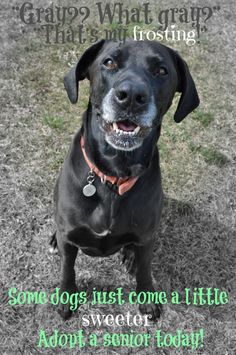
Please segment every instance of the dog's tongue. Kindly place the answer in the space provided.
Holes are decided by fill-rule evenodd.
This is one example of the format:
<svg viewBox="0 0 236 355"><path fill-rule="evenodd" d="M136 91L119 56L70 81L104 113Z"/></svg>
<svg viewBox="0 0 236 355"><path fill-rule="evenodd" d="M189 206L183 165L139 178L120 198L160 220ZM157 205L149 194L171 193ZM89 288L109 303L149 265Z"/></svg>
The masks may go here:
<svg viewBox="0 0 236 355"><path fill-rule="evenodd" d="M134 131L137 126L137 125L128 120L124 120L126 121L117 122L117 125L120 130L127 131L129 132Z"/></svg>

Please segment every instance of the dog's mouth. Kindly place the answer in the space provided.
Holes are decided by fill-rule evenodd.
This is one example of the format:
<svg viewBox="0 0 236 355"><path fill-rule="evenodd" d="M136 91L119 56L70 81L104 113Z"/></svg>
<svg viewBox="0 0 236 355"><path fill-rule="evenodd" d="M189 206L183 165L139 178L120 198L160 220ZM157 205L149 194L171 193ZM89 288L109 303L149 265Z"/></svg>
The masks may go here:
<svg viewBox="0 0 236 355"><path fill-rule="evenodd" d="M113 122L108 122L103 119L102 122L102 127L105 132L107 142L112 146L117 149L124 150L132 150L137 148L141 145L144 138L151 129L148 127L144 127L139 125L133 120L129 118L121 118Z"/></svg>
<svg viewBox="0 0 236 355"><path fill-rule="evenodd" d="M115 132L117 134L124 134L133 135L137 135L141 129L142 128L135 123L128 119L125 120L119 121L118 122L114 122L111 124L110 125L111 130Z"/></svg>

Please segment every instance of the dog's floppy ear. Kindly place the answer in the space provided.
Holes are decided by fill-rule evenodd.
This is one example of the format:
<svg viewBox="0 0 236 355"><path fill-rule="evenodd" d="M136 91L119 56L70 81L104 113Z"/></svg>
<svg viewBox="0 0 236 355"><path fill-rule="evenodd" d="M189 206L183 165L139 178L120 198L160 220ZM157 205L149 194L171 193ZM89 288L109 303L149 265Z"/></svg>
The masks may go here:
<svg viewBox="0 0 236 355"><path fill-rule="evenodd" d="M78 89L79 84L77 83L81 80L84 80L88 75L88 69L90 65L95 59L99 51L102 47L105 41L106 40L101 40L96 43L90 47L83 53L78 62L68 73L64 78L64 85L67 92L69 98L72 103L74 104L77 102L78 98Z"/></svg>
<svg viewBox="0 0 236 355"><path fill-rule="evenodd" d="M177 52L171 50L171 53L174 58L176 68L178 75L178 84L177 91L182 93L178 105L177 109L174 116L174 120L178 123L180 122L199 105L199 99L195 84L191 75L188 67L186 63L180 56Z"/></svg>

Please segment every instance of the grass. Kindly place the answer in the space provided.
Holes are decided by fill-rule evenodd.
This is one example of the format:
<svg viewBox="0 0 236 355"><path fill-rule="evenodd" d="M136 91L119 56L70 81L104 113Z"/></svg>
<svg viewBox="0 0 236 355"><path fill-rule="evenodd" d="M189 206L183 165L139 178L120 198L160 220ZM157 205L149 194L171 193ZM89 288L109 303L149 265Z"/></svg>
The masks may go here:
<svg viewBox="0 0 236 355"><path fill-rule="evenodd" d="M229 159L223 154L213 147L208 147L196 146L192 144L190 141L189 146L191 151L195 154L199 153L207 164L212 165L212 164L217 166L221 167L229 163Z"/></svg>
<svg viewBox="0 0 236 355"><path fill-rule="evenodd" d="M209 36L200 40L200 44L190 48L183 43L178 43L177 48L189 65L201 97L201 107L190 115L181 124L176 124L173 119L179 96L175 98L171 109L164 118L161 137L159 143L163 184L166 197L161 223L156 240L153 264L153 274L158 289L168 292L178 290L182 294L185 287L215 287L230 292L230 304L218 307L199 307L169 304L165 306L163 315L159 321L149 327L92 327L83 328L87 338L93 332L99 337L106 332L149 332L153 337L157 329L174 334L178 328L188 331L204 328L205 332L204 347L194 352L184 349L176 350L167 348L157 349L153 345L149 348L108 348L103 347L80 349L41 349L37 347L39 330L44 328L50 336L54 331L73 333L82 328L81 315L102 314L138 314L137 307L126 303L122 306L114 305L92 306L88 304L81 306L78 312L67 322L62 321L53 305L8 306L8 288L15 287L19 290L45 290L48 294L58 287L60 270L59 257L48 254L48 240L55 227L53 217L53 190L57 176L73 136L81 123L81 115L88 103L89 81L80 82L80 94L78 105L70 105L63 86L63 77L88 45L58 45L46 46L30 29L22 36L14 38L20 31L13 19L9 17L5 25L7 34L11 29L8 47L3 47L6 57L0 64L2 69L1 128L2 141L1 150L2 173L0 177L1 219L0 258L1 280L0 334L1 338L0 351L3 355L22 354L26 355L41 354L119 354L123 355L155 353L173 355L178 354L235 355L235 298L232 290L235 278L235 206L233 198L235 191L233 142L235 101L233 76L230 70L234 61L232 45L228 36ZM135 288L135 281L128 276L120 262L120 255L116 254L108 258L91 258L79 253L76 265L78 287L86 290L123 287L126 294ZM232 18L226 9L221 18L215 17L211 27L218 31L224 25L228 34L231 30ZM169 0L164 7L171 7L173 3ZM6 17L9 12L6 6Z"/></svg>
<svg viewBox="0 0 236 355"><path fill-rule="evenodd" d="M45 116L42 119L44 124L45 124L51 128L54 129L59 129L59 130L63 129L64 123L64 121L62 117Z"/></svg>
<svg viewBox="0 0 236 355"><path fill-rule="evenodd" d="M214 164L220 167L226 164L227 164L228 160L226 156L215 149L211 147L207 147L209 148L202 148L201 147L200 152L204 159L206 163L210 164Z"/></svg>
<svg viewBox="0 0 236 355"><path fill-rule="evenodd" d="M214 119L214 116L213 112L204 112L200 110L195 110L195 111L192 116L193 119L201 123L203 127L208 127Z"/></svg>

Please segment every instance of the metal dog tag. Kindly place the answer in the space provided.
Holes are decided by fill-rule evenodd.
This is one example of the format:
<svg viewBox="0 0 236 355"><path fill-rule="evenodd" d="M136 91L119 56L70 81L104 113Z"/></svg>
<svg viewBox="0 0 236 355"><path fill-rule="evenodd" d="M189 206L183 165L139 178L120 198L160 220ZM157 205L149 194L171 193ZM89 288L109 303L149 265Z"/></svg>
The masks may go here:
<svg viewBox="0 0 236 355"><path fill-rule="evenodd" d="M92 169L91 169L88 174L87 180L88 184L84 186L83 191L84 196L89 197L93 196L96 192L96 188L93 184L93 183L95 179L95 175Z"/></svg>
<svg viewBox="0 0 236 355"><path fill-rule="evenodd" d="M90 184L88 184L84 186L83 191L84 196L89 197L93 196L96 192L96 188L92 183Z"/></svg>

